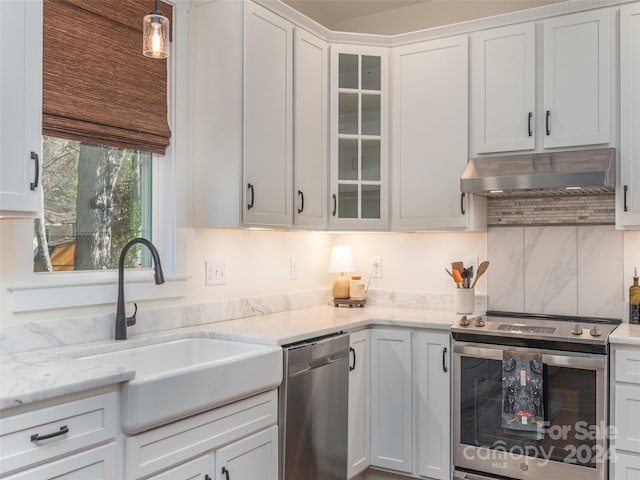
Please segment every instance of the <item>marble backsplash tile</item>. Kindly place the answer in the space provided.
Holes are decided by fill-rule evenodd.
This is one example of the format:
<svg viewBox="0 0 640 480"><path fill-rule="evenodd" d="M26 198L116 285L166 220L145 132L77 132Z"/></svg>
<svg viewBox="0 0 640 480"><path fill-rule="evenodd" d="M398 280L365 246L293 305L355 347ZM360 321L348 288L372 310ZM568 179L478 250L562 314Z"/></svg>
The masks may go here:
<svg viewBox="0 0 640 480"><path fill-rule="evenodd" d="M501 227L488 230L488 257L492 264L488 272L488 308L496 310L618 318L622 318L623 284L623 233L610 226L568 226L564 227L546 226L532 227Z"/></svg>

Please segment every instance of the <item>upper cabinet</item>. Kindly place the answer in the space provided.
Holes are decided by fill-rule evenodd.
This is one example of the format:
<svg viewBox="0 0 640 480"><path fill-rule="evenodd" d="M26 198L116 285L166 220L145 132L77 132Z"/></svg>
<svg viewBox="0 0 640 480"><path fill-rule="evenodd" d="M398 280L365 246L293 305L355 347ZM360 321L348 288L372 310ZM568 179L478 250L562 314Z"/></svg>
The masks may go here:
<svg viewBox="0 0 640 480"><path fill-rule="evenodd" d="M244 35L244 55L243 132L244 223L248 225L271 226L287 226L292 224L293 119L293 25L279 16L252 2L244 2L245 8Z"/></svg>
<svg viewBox="0 0 640 480"><path fill-rule="evenodd" d="M483 153L568 147L610 143L610 79L609 10L601 9L549 18L541 22L542 37L536 40L536 23L526 23L479 32L473 36L473 146L473 153ZM542 48L541 63L536 65L536 47Z"/></svg>
<svg viewBox="0 0 640 480"><path fill-rule="evenodd" d="M609 13L607 9L562 16L546 20L543 25L544 30L544 148L582 145L603 144L610 142L610 76Z"/></svg>
<svg viewBox="0 0 640 480"><path fill-rule="evenodd" d="M473 228L473 217L478 218L482 208L473 198L467 198L460 193L459 180L468 160L468 37L464 35L393 48L393 95L392 99L393 139L392 173L393 181L393 203L392 226L394 230L413 230L458 229Z"/></svg>
<svg viewBox="0 0 640 480"><path fill-rule="evenodd" d="M535 64L535 23L526 23L483 31L473 36L472 42L472 57L473 89L472 96L475 100L474 133L475 137L476 153L535 149L534 116L536 107L535 84L536 75Z"/></svg>
<svg viewBox="0 0 640 480"><path fill-rule="evenodd" d="M366 229L388 229L388 53L386 48L340 45L331 47L330 154L330 224L331 228Z"/></svg>
<svg viewBox="0 0 640 480"><path fill-rule="evenodd" d="M328 125L329 59L328 44L319 38L297 27L295 32L294 65L294 136L294 191L295 195L294 224L299 227L318 228L326 228L327 224Z"/></svg>
<svg viewBox="0 0 640 480"><path fill-rule="evenodd" d="M0 6L0 97L0 181L0 217L36 217L41 209L40 163L42 130L41 126L42 58L42 37L38 32L42 32L42 1L1 1Z"/></svg>
<svg viewBox="0 0 640 480"><path fill-rule="evenodd" d="M619 153L620 165L620 183L617 189L618 199L616 209L616 218L618 227L640 229L640 134L640 93L639 89L640 81L640 2L621 6L620 13L620 147Z"/></svg>

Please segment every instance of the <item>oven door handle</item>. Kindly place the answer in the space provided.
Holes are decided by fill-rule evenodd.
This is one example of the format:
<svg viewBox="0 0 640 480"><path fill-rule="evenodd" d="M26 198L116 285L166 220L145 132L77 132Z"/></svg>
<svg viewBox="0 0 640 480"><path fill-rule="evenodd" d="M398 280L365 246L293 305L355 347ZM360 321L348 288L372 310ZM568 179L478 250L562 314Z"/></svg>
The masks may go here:
<svg viewBox="0 0 640 480"><path fill-rule="evenodd" d="M532 350L521 347L488 345L484 344L475 344L463 342L454 342L453 350L454 354L479 358L484 358L502 361L504 351L524 351L542 354L542 362L547 365L576 368L593 369L601 369L605 368L606 362L606 357L602 355L593 355L576 352L558 352L547 350L534 349Z"/></svg>

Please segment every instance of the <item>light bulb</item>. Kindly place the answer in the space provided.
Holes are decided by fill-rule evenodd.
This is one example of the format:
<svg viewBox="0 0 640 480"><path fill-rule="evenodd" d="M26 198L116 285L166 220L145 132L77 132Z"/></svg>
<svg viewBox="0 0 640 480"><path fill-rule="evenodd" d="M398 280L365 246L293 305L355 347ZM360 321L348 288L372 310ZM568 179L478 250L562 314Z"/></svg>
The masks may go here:
<svg viewBox="0 0 640 480"><path fill-rule="evenodd" d="M169 23L168 19L159 12L152 12L144 17L143 26L143 53L146 57L155 58L166 58L168 55L168 46L169 38L168 33Z"/></svg>

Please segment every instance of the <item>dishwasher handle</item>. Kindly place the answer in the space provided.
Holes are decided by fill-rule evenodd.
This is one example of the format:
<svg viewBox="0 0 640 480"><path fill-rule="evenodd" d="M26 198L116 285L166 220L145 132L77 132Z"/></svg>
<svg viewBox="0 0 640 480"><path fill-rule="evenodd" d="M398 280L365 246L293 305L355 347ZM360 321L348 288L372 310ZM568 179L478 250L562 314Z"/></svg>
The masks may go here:
<svg viewBox="0 0 640 480"><path fill-rule="evenodd" d="M315 369L320 368L346 360L348 355L346 349L345 351L311 360L312 361L290 365L288 377L290 378L295 377Z"/></svg>

